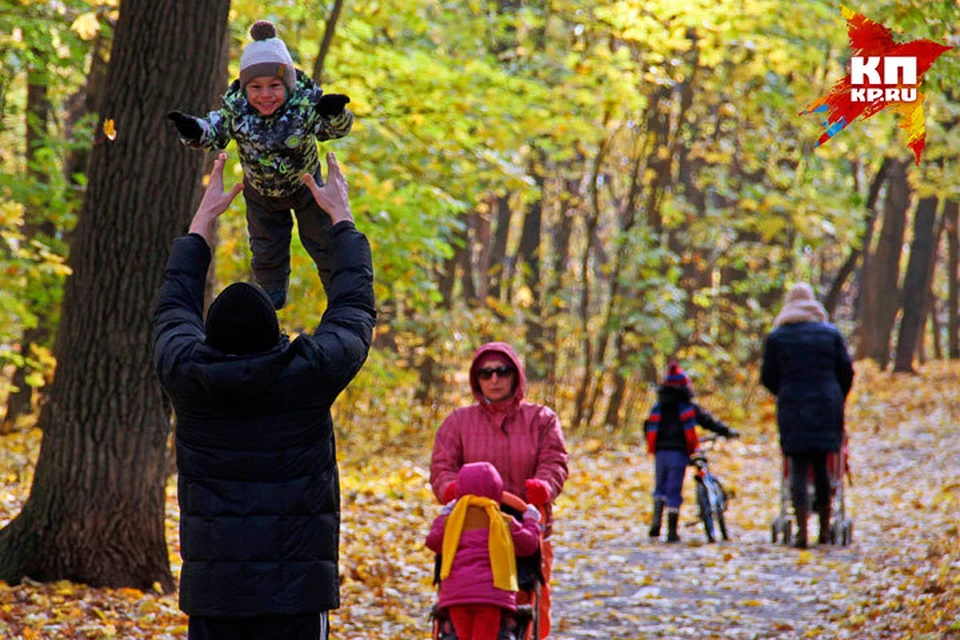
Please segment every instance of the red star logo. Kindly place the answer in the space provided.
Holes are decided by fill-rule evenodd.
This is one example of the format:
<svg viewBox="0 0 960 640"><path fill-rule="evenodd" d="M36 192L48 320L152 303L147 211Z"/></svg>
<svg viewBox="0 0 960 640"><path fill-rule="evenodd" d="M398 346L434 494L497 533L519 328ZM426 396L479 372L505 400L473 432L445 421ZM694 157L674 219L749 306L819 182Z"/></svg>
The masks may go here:
<svg viewBox="0 0 960 640"><path fill-rule="evenodd" d="M912 59L916 61L916 81L912 87L903 84L891 85L885 82L853 84L850 72L827 94L810 104L799 114L826 113L827 117L823 123L826 129L817 142L817 146L823 144L857 118L866 119L888 107L900 115L899 127L907 131L909 148L913 150L918 166L925 143L925 130L923 110L924 94L917 90L923 75L940 55L952 48L924 39L899 44L894 41L891 30L843 6L842 13L848 24L848 36L854 57L872 58L877 57L882 61L892 57ZM897 99L905 89L910 100ZM892 87L896 92L888 92Z"/></svg>

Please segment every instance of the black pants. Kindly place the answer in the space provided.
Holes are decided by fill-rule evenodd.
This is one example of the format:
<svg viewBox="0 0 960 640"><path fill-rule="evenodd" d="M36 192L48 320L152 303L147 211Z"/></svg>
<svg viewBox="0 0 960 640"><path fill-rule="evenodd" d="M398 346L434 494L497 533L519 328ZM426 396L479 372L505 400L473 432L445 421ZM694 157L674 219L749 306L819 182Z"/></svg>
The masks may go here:
<svg viewBox="0 0 960 640"><path fill-rule="evenodd" d="M830 481L827 468L827 452L810 452L790 456L791 484L791 497L795 511L805 510L809 512L808 495L807 491L809 471L812 464L814 476L815 492L817 506L821 508L830 502Z"/></svg>
<svg viewBox="0 0 960 640"><path fill-rule="evenodd" d="M231 618L189 617L187 640L329 640L328 616L327 612L287 616L271 616L248 618Z"/></svg>
<svg viewBox="0 0 960 640"><path fill-rule="evenodd" d="M288 198L267 198L248 186L243 191L247 209L246 214L252 257L252 268L257 283L267 291L278 308L282 307L285 301L290 271L290 247L293 224L291 209L296 216L301 242L317 266L324 291L328 290L332 266L332 247L330 237L332 224L328 214L317 204L308 188L304 187L296 194Z"/></svg>

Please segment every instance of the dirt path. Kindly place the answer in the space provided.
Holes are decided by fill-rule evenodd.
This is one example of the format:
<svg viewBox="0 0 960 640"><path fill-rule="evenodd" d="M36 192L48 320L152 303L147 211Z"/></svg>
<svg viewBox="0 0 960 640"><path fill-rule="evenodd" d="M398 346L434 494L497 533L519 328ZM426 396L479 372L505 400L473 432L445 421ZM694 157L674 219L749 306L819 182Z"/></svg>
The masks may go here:
<svg viewBox="0 0 960 640"><path fill-rule="evenodd" d="M636 526L627 533L639 541L637 545L605 550L569 549L558 553L557 588L558 638L795 638L822 628L822 621L842 615L849 586L836 569L836 564L853 564L861 561L856 546L802 554L751 536L741 536L735 541L714 545L703 545L693 531L688 531L681 546L643 540L643 526ZM590 581L590 589L566 588L586 578Z"/></svg>
<svg viewBox="0 0 960 640"><path fill-rule="evenodd" d="M589 468L578 469L585 481L572 483L560 510L555 579L556 639L724 638L855 638L859 640L898 638L960 639L960 546L957 541L960 518L960 456L956 375L887 381L888 395L871 394L870 375L848 411L855 485L847 489L848 512L855 522L855 541L849 546L816 547L803 551L771 543L769 526L778 509L780 455L773 431L728 444L711 458L715 470L736 493L727 513L733 541L707 546L700 525L683 529L681 545L648 540L651 460L637 451L624 449L596 456ZM692 498L693 483L688 475L682 520L692 521L697 513ZM811 517L811 534L815 538L817 518Z"/></svg>

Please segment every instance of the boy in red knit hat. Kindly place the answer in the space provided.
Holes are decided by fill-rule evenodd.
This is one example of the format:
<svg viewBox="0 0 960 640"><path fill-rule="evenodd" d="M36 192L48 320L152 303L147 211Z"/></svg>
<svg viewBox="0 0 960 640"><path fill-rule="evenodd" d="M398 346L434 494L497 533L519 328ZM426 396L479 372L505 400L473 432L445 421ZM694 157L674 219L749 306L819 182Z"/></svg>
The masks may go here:
<svg viewBox="0 0 960 640"><path fill-rule="evenodd" d="M693 394L688 376L676 361L671 361L668 366L666 377L658 389L658 401L653 407L645 425L648 453L655 455L655 481L653 518L649 532L650 538L659 538L663 512L666 507L668 525L667 542L680 542L678 533L679 511L682 501L682 487L690 456L698 447L696 428L697 424L728 438L738 437L738 432L712 417L709 413L692 401Z"/></svg>

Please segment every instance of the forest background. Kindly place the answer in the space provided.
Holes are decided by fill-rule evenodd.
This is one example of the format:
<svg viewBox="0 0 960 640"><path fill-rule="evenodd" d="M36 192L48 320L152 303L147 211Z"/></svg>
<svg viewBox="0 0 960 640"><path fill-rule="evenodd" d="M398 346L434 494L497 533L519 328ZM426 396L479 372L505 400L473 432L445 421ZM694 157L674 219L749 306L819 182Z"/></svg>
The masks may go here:
<svg viewBox="0 0 960 640"><path fill-rule="evenodd" d="M170 414L149 367L152 308L171 238L185 232L209 158L181 146L163 114L175 108L199 114L216 107L256 19L273 19L298 65L329 92L349 94L356 121L350 136L320 146L336 153L349 180L356 221L373 243L379 320L370 360L335 408L341 449L380 451L428 447L435 426L452 407L469 399L463 372L474 348L487 340L509 340L521 353L532 381L530 396L555 408L570 439L627 437L642 422L667 359L680 358L705 396L721 396L733 422L757 401L756 364L786 286L811 281L857 358L900 371L914 371L930 358L958 359L958 139L960 58L948 51L923 78L926 148L917 166L894 116L886 112L851 126L817 149L822 123L798 112L845 75L850 51L839 3L823 1L703 0L610 1L560 0L277 1L0 0L0 399L5 433L37 426L45 435L32 496L20 517L0 533L0 580L24 575L172 589L165 549L147 561L72 558L69 548L91 548L105 526L87 515L120 503L106 521L124 522L125 548L157 548L165 533L152 522L164 507L157 490L169 479ZM960 6L950 1L876 0L850 7L893 30L895 37L960 45ZM252 276L241 202L221 218L209 292ZM317 274L295 239L290 301L279 318L291 335L315 327L325 306ZM242 179L231 146L227 183ZM50 521L85 523L68 534Z"/></svg>

